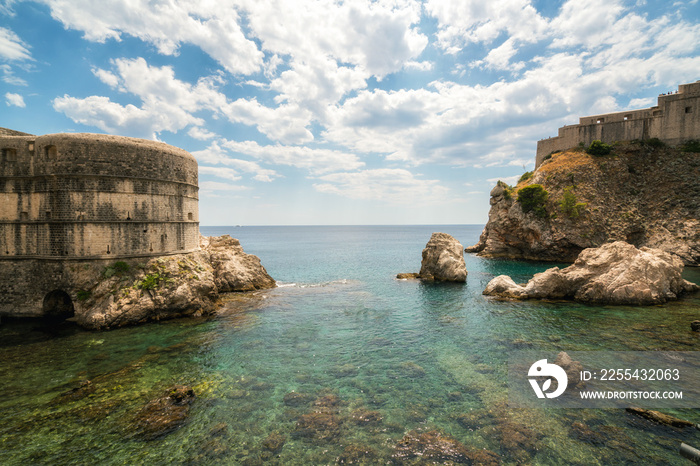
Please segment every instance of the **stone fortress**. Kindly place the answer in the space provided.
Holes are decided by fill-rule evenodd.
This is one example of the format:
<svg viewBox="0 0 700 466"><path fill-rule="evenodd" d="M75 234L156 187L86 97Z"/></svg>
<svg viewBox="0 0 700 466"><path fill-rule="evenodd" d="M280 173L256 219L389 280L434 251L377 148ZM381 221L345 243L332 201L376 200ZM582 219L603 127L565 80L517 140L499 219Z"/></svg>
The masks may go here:
<svg viewBox="0 0 700 466"><path fill-rule="evenodd" d="M569 125L559 128L558 136L538 141L536 157L536 169L540 165L546 156L554 152L570 149L582 143L587 146L594 140L600 140L606 143L638 139L642 140L657 138L669 145L677 145L698 137L700 133L700 81L693 83L680 85L678 91L670 94L660 95L656 106L645 109L626 111L593 116L581 117L578 125Z"/></svg>
<svg viewBox="0 0 700 466"><path fill-rule="evenodd" d="M38 136L0 128L0 314L34 316L65 312L75 299L68 276L67 267L138 257L144 258L192 252L199 248L198 197L198 171L196 159L187 152L160 142L98 134L53 134Z"/></svg>

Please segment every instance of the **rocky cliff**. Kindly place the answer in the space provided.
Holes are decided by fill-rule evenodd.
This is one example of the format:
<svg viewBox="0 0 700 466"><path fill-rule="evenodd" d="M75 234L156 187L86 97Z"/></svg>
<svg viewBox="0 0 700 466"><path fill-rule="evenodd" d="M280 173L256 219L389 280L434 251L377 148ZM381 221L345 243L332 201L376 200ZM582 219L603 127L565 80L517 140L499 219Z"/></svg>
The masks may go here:
<svg viewBox="0 0 700 466"><path fill-rule="evenodd" d="M245 253L237 240L225 235L220 237L200 238L200 250L192 253L156 257L144 262L137 260L119 261L112 263L91 263L71 266L66 268L67 282L71 282L70 293L78 298L73 301L74 311L74 320L83 327L97 329L111 328L148 321L182 316L210 314L216 310L220 293L234 291L250 291L275 287L275 281L268 274L256 256Z"/></svg>
<svg viewBox="0 0 700 466"><path fill-rule="evenodd" d="M609 156L591 156L581 149L554 153L529 177L525 176L514 188L500 182L491 192L489 220L477 244L465 250L489 257L573 262L582 250L614 241L624 241L634 245L660 249L676 255L687 265L700 266L700 154L648 143L630 142L615 144ZM518 199L524 187L533 193L539 184L547 194L537 199L530 196L526 210Z"/></svg>

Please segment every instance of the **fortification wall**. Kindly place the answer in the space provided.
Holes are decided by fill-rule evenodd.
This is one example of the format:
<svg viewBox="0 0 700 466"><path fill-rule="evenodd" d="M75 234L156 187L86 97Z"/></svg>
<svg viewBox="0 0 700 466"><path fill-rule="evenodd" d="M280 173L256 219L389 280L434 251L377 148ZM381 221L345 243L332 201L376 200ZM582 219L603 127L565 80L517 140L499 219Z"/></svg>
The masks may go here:
<svg viewBox="0 0 700 466"><path fill-rule="evenodd" d="M197 162L188 152L162 143L114 136L90 134L55 134L43 136L0 136L0 258L9 259L46 257L51 258L110 258L160 255L197 250L199 240Z"/></svg>
<svg viewBox="0 0 700 466"><path fill-rule="evenodd" d="M577 125L570 125L559 128L558 136L538 141L536 160L536 168L540 165L545 156L553 152L569 149L582 143L587 146L594 140L600 140L607 143L628 140L657 138L670 145L677 145L692 139L700 139L700 82L681 85L677 93L659 96L657 106L645 109L582 117Z"/></svg>

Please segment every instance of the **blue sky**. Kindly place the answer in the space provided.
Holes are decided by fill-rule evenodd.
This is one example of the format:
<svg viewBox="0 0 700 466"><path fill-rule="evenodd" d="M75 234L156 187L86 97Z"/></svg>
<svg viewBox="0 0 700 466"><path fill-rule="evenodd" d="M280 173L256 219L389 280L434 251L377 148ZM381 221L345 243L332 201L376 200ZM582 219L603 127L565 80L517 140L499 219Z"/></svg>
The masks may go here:
<svg viewBox="0 0 700 466"><path fill-rule="evenodd" d="M697 0L676 1L626 0L553 1L549 0L316 0L312 1L270 0L54 0L34 1L0 0L0 126L36 134L60 132L98 132L160 140L193 152L200 165L200 222L205 225L348 224L443 224L486 223L490 190L499 178L511 182L533 166L537 140L555 135L558 127L579 122L577 117L654 105L658 94L700 79L700 5Z"/></svg>

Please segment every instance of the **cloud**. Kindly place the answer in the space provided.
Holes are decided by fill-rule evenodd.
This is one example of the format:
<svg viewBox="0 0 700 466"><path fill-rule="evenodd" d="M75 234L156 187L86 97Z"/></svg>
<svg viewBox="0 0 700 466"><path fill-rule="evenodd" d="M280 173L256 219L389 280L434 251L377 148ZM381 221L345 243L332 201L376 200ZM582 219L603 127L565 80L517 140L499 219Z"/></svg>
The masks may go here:
<svg viewBox="0 0 700 466"><path fill-rule="evenodd" d="M547 22L532 5L530 0L493 0L486 2L479 0L428 0L425 5L426 12L438 20L438 46L449 53L457 53L469 44L482 42L489 43L495 40L503 33L516 40L529 43L539 40L546 32Z"/></svg>
<svg viewBox="0 0 700 466"><path fill-rule="evenodd" d="M199 127L204 126L204 120L194 114L205 109L214 115L223 115L231 122L253 126L272 140L295 144L312 141L313 136L306 126L310 124L311 113L292 104L272 108L262 105L255 99L239 99L232 101L217 88L225 82L219 74L201 77L194 85L176 78L173 68L169 66L150 66L143 58L111 60L115 71L94 69L93 74L107 85L122 92L137 96L142 101L139 107L132 104L124 106L100 95L83 98L65 96L54 100L54 108L64 113L77 122L98 127L108 132L117 132L145 138L157 138L158 133L165 130L175 132L192 125ZM193 130L193 137L199 138L209 135L201 130Z"/></svg>
<svg viewBox="0 0 700 466"><path fill-rule="evenodd" d="M365 165L355 154L335 150L323 149L316 149L304 146L261 145L253 141L224 141L222 146L234 152L250 156L269 164L292 166L308 170L311 174L321 174L336 171L357 169Z"/></svg>
<svg viewBox="0 0 700 466"><path fill-rule="evenodd" d="M209 175L217 177L226 179L232 181L237 181L241 179L241 176L234 170L230 168L222 167L217 167L205 166L199 165L198 170L200 175Z"/></svg>
<svg viewBox="0 0 700 466"><path fill-rule="evenodd" d="M335 173L319 177L320 183L314 183L314 188L319 192L339 195L352 199L385 201L396 204L428 204L444 201L450 190L442 186L438 180L425 180L417 178L410 172L404 169L371 169L357 172Z"/></svg>
<svg viewBox="0 0 700 466"><path fill-rule="evenodd" d="M12 30L0 26L0 58L5 60L14 61L32 60L31 54L29 50L29 46L22 41Z"/></svg>
<svg viewBox="0 0 700 466"><path fill-rule="evenodd" d="M15 75L12 67L8 64L0 64L0 70L2 73L2 80L7 83L12 85L25 86L27 85L27 82L23 79Z"/></svg>
<svg viewBox="0 0 700 466"><path fill-rule="evenodd" d="M253 179L257 181L266 182L270 182L281 176L275 170L263 168L257 163L252 161L243 160L231 157L227 151L220 146L219 142L215 141L206 149L200 151L196 151L192 153L200 164L207 163L217 165L226 165L247 173L254 174ZM218 167L210 167L210 169L218 169Z"/></svg>
<svg viewBox="0 0 700 466"><path fill-rule="evenodd" d="M23 97L19 94L7 92L5 95L6 103L7 106L14 106L22 108L26 107Z"/></svg>
<svg viewBox="0 0 700 466"><path fill-rule="evenodd" d="M198 127L193 127L188 130L188 135L193 138L199 140L208 140L217 137L216 134L204 128Z"/></svg>
<svg viewBox="0 0 700 466"><path fill-rule="evenodd" d="M199 183L200 193L203 194L211 194L211 193L224 191L225 192L237 192L249 190L250 188L245 186L213 181L204 181Z"/></svg>
<svg viewBox="0 0 700 466"><path fill-rule="evenodd" d="M185 0L175 0L167 2L136 2L125 0L115 0L107 2L96 2L89 0L44 0L50 8L52 16L67 28L83 31L85 40L100 42L111 40L121 41L122 34L135 37L156 47L159 53L166 55L176 55L182 44L191 44L200 48L233 74L250 74L262 69L264 54L258 48L254 41L246 38L241 26L241 21L236 2L224 0L213 2L193 2Z"/></svg>

